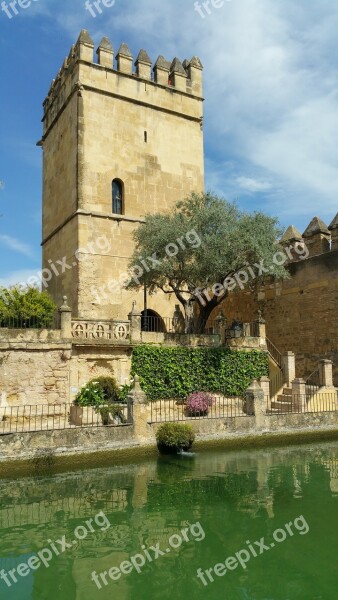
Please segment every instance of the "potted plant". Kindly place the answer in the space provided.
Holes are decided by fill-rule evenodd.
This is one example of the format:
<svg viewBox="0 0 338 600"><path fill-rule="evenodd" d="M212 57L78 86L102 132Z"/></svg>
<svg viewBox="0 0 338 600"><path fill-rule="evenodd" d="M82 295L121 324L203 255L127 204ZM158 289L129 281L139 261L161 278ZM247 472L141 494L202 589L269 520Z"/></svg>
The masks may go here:
<svg viewBox="0 0 338 600"><path fill-rule="evenodd" d="M206 416L208 413L210 407L214 404L214 400L211 395L205 392L194 392L188 396L186 404L186 408L188 416Z"/></svg>
<svg viewBox="0 0 338 600"><path fill-rule="evenodd" d="M102 424L106 426L110 424L111 424L110 409L110 407L108 406L100 406L95 408L95 412L99 414L100 414L102 420Z"/></svg>
<svg viewBox="0 0 338 600"><path fill-rule="evenodd" d="M106 426L115 424L116 425L125 424L127 421L125 417L123 412L122 407L116 404L107 404L109 405L99 406L95 408L95 411L101 415L102 424Z"/></svg>
<svg viewBox="0 0 338 600"><path fill-rule="evenodd" d="M75 404L70 406L70 418L69 416L70 424L73 425L78 426L82 426L83 416L83 408L80 406Z"/></svg>
<svg viewBox="0 0 338 600"><path fill-rule="evenodd" d="M83 409L86 407L94 407L102 406L106 401L105 394L98 382L90 382L80 390L75 399L74 405L70 407L70 423L78 426L82 426L83 422Z"/></svg>
<svg viewBox="0 0 338 600"><path fill-rule="evenodd" d="M107 403L112 403L120 401L120 395L121 391L114 377L108 376L99 376L89 382L88 386L94 385L96 389L100 388L104 395L105 399Z"/></svg>
<svg viewBox="0 0 338 600"><path fill-rule="evenodd" d="M157 447L162 454L176 454L180 451L188 451L194 442L195 436L192 426L184 424L171 422L172 423L163 423L156 432Z"/></svg>

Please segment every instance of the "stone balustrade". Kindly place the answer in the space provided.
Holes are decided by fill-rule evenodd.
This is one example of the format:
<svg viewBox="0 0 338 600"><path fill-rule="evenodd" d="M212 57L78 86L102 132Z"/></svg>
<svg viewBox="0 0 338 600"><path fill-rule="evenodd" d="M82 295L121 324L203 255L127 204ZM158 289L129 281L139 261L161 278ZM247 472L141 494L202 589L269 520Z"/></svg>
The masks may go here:
<svg viewBox="0 0 338 600"><path fill-rule="evenodd" d="M71 329L71 337L77 339L95 340L99 341L108 340L112 342L130 342L130 321L107 321L85 320L72 320Z"/></svg>

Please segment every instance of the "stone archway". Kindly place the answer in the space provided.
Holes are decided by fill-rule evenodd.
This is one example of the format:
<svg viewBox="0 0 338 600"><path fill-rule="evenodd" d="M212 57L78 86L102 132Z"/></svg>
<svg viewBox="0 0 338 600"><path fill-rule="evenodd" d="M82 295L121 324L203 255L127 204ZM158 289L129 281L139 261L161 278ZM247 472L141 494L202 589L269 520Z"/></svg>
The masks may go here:
<svg viewBox="0 0 338 600"><path fill-rule="evenodd" d="M141 311L141 330L147 332L145 331L151 332L162 333L166 332L166 327L164 321L160 315L155 311L151 309L147 309L147 311Z"/></svg>

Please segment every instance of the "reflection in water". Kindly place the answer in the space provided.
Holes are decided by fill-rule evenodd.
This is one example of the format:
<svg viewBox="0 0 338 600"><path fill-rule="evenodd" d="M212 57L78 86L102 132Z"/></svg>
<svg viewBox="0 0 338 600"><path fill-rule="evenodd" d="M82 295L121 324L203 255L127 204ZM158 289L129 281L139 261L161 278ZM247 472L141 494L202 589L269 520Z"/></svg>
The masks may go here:
<svg viewBox="0 0 338 600"><path fill-rule="evenodd" d="M336 600L337 578L333 557L337 555L338 452L334 444L292 448L237 452L216 451L197 454L193 457L160 457L157 461L50 476L0 481L0 568L8 572L53 541L65 535L69 541L74 538L74 530L103 509L112 526L105 531L96 530L63 554L53 559L49 568L41 567L9 588L0 580L0 598L11 600L73 600L118 599L211 599L228 598L232 600ZM239 550L247 541L272 536L273 531L303 513L310 527L309 535L291 538L264 556L252 560L247 570L239 569L221 578L205 590L196 577L197 567L208 568ZM162 550L167 547L169 537L198 520L206 533L205 541L187 543L151 564L147 564L141 574L131 573L99 591L90 580L92 571L102 572L125 561L142 547L159 543Z"/></svg>

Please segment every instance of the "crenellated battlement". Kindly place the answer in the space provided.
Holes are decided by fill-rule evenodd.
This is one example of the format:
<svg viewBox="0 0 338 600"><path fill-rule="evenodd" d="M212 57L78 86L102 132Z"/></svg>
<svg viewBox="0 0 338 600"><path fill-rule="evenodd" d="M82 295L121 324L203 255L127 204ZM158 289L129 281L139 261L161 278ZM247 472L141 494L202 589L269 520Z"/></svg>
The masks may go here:
<svg viewBox="0 0 338 600"><path fill-rule="evenodd" d="M314 217L302 234L292 224L288 227L281 239L281 244L285 246L296 243L306 245L309 252L309 256L317 256L332 251L338 250L338 212L328 227L319 217Z"/></svg>
<svg viewBox="0 0 338 600"><path fill-rule="evenodd" d="M199 58L195 56L190 60L185 59L182 63L176 56L170 62L160 54L154 64L145 49L141 49L135 60L127 44L122 43L116 54L111 42L107 37L103 37L95 53L93 40L87 30L82 30L76 44L71 47L69 54L65 59L56 77L52 82L47 96L43 104L45 128L49 126L69 95L79 86L79 82L86 84L79 70L79 65L86 66L91 66L95 69L99 69L119 77L128 77L134 79L137 83L144 82L154 86L164 88L168 91L185 94L200 101L202 100L202 73L203 67Z"/></svg>

